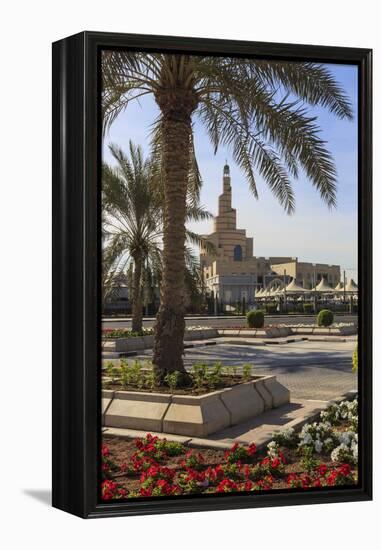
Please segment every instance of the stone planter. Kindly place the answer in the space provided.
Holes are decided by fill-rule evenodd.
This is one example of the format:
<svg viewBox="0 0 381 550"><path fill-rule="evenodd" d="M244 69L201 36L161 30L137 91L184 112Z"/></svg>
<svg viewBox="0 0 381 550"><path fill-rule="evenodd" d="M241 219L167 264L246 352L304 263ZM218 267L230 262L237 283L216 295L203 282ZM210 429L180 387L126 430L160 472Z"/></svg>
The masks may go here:
<svg viewBox="0 0 381 550"><path fill-rule="evenodd" d="M104 338L102 341L102 350L106 352L118 352L137 351L152 348L154 343L154 335L141 336L143 337L117 338L113 339L109 338ZM184 335L184 341L200 340L214 338L219 336L217 329L211 328L206 329L194 330L186 331Z"/></svg>
<svg viewBox="0 0 381 550"><path fill-rule="evenodd" d="M292 327L292 331L294 334L303 335L330 336L344 336L353 335L357 334L357 325L352 326L334 327Z"/></svg>
<svg viewBox="0 0 381 550"><path fill-rule="evenodd" d="M110 390L102 390L102 401L101 405L102 411L102 424L105 424L105 412L106 412L114 397L114 391Z"/></svg>
<svg viewBox="0 0 381 550"><path fill-rule="evenodd" d="M105 425L110 427L127 428L159 432L163 432L163 420L171 401L171 395L169 394L143 392L123 391L115 391L114 397L105 414Z"/></svg>
<svg viewBox="0 0 381 550"><path fill-rule="evenodd" d="M141 392L121 391L111 392L107 390L102 391L103 421L105 426L167 433L195 437L205 437L213 433L228 427L254 418L266 410L288 403L290 399L290 391L277 381L275 376L263 376L238 385L211 392L198 396Z"/></svg>
<svg viewBox="0 0 381 550"><path fill-rule="evenodd" d="M243 337L260 338L272 338L288 336L293 334L292 329L288 327L270 327L262 329L218 329L219 336Z"/></svg>
<svg viewBox="0 0 381 550"><path fill-rule="evenodd" d="M163 431L169 433L177 434L196 437L203 437L222 429L230 425L230 417L229 412L221 400L221 394L225 390L222 390L199 396L173 395L167 413L163 422Z"/></svg>
<svg viewBox="0 0 381 550"><path fill-rule="evenodd" d="M218 332L219 336L231 337L262 338L273 338L286 337L292 335L308 335L331 336L344 336L357 334L357 326L334 327L295 327L291 326L287 327L270 327L263 329L219 329Z"/></svg>

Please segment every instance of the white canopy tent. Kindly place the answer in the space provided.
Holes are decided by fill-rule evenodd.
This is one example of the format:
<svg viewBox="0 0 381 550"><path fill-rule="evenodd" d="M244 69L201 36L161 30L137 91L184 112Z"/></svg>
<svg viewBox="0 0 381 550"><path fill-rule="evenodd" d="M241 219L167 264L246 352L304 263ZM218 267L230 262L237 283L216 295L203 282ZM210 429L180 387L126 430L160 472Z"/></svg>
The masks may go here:
<svg viewBox="0 0 381 550"><path fill-rule="evenodd" d="M295 282L295 279L292 279L290 283L287 285L286 289L286 293L290 295L295 294L302 294L309 293L310 291L299 285Z"/></svg>
<svg viewBox="0 0 381 550"><path fill-rule="evenodd" d="M322 278L318 285L313 289L312 288L312 292L325 293L331 293L331 294L335 292L333 288L328 284L325 278Z"/></svg>
<svg viewBox="0 0 381 550"><path fill-rule="evenodd" d="M350 279L349 282L347 282L344 290L344 285L340 290L341 293L345 293L344 292L349 294L354 293L358 293L358 285L352 280L354 279Z"/></svg>

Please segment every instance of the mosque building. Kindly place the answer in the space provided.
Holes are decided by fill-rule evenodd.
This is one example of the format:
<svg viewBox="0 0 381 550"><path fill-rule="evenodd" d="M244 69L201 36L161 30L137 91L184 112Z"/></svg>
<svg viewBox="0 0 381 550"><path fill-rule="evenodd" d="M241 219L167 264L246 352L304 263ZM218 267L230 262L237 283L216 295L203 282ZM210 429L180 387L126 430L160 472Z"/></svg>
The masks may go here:
<svg viewBox="0 0 381 550"><path fill-rule="evenodd" d="M237 212L232 206L232 191L229 165L225 164L223 171L223 191L218 200L218 215L214 217L214 225L213 232L208 235L203 235L203 239L214 245L214 251L212 255L202 246L200 253L200 260L207 292L225 303L240 301L244 298L247 303L253 303L255 292L262 288L266 288L277 283L281 285L288 284L292 279L298 284L307 289L311 289L323 279L333 288L340 282L340 266L317 263L300 262L297 257L280 256L268 257L258 257L254 255L254 245L253 238L246 235L246 230L237 228Z"/></svg>

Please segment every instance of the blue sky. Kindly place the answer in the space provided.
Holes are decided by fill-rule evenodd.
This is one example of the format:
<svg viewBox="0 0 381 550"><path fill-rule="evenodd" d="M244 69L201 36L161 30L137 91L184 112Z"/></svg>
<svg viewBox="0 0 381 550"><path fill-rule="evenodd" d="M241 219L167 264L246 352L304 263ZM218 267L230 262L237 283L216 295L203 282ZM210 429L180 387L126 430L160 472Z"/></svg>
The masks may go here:
<svg viewBox="0 0 381 550"><path fill-rule="evenodd" d="M209 140L200 123L195 120L195 143L197 157L204 184L201 195L201 203L214 214L217 212L218 196L222 191L222 171L226 158L230 166L233 197L233 207L237 209L237 227L247 229L247 235L254 237L254 256L296 256L302 261L308 261L338 264L357 281L357 66L331 64L326 65L350 98L355 116L352 121L340 120L323 108L309 108L310 113L317 116L322 136L334 158L338 175L337 208L330 211L322 202L319 195L310 182L302 173L294 183L296 210L292 216L287 215L258 175L259 201L253 198L243 174L233 161L229 150L221 146L215 156ZM106 162L112 162L107 143L116 143L127 150L129 140L141 145L147 154L149 150L149 138L150 126L159 112L152 96L144 96L140 103L134 102L116 119L105 138L103 155ZM191 224L191 229L204 234L212 232L212 221Z"/></svg>

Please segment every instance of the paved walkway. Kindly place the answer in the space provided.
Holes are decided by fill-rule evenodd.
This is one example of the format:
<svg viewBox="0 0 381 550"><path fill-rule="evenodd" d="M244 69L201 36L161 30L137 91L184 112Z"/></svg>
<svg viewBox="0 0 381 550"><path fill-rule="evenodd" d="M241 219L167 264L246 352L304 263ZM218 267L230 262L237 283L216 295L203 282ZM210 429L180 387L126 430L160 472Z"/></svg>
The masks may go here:
<svg viewBox="0 0 381 550"><path fill-rule="evenodd" d="M188 369L196 362L203 362L210 364L220 360L225 366L234 365L241 366L246 363L253 364L253 374L276 375L279 382L285 385L291 392L292 399L329 400L349 391L357 389L357 375L351 372L351 358L356 341L356 337L348 337L343 341L302 341L284 344L250 345L236 345L224 343L215 345L186 349L185 364ZM137 358L150 359L152 353L148 352L137 356Z"/></svg>

